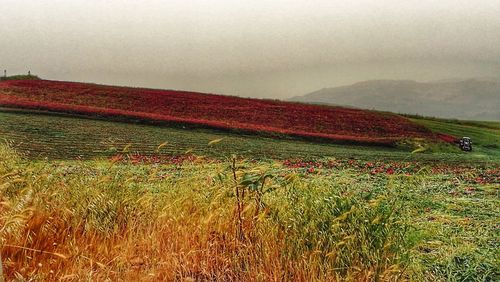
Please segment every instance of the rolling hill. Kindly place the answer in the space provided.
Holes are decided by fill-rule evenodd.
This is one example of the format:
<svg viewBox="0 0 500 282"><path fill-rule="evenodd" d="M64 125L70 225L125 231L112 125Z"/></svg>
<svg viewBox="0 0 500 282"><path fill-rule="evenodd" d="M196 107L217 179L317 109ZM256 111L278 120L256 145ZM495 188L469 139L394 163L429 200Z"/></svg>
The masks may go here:
<svg viewBox="0 0 500 282"><path fill-rule="evenodd" d="M332 88L327 88L302 96L295 97L289 100L301 102L341 105L367 109L372 109L402 113L447 118L453 118L473 120L485 120L500 121L500 79L489 78L463 79L444 80L426 83L407 80L379 80L359 82L352 85Z"/></svg>
<svg viewBox="0 0 500 282"><path fill-rule="evenodd" d="M425 127L413 122L407 118L394 114L339 107L313 105L267 100L250 99L227 96L180 91L120 87L81 83L40 80L11 80L0 82L0 107L36 110L83 115L111 119L217 129L277 136L287 136L318 140L324 140L347 143L385 145L393 145L398 141L405 138L420 138L435 139L437 135Z"/></svg>
<svg viewBox="0 0 500 282"><path fill-rule="evenodd" d="M358 159L371 161L380 160L399 160L425 162L468 163L500 163L500 123L457 123L457 121L417 119L411 119L436 132L450 134L454 136L470 136L474 141L474 151L466 153L453 146L444 146L436 147L434 143L429 144L429 149L414 155L410 153L411 149L401 146L393 147L349 145L306 141L287 138L271 138L250 134L233 133L201 128L181 128L112 121L54 113L41 113L28 110L8 109L0 109L0 145L5 141L22 156L31 159L42 159L73 160L109 158L119 154L127 154L156 157L162 159L183 156L190 154L218 159L225 159L229 156L234 155L252 159L301 159L312 160L320 158ZM215 144L208 145L212 140L221 140Z"/></svg>
<svg viewBox="0 0 500 282"><path fill-rule="evenodd" d="M290 280L303 281L336 279L358 281L372 280L465 281L472 277L479 281L493 281L498 269L495 244L498 232L498 185L500 178L500 122L463 121L400 116L395 114L336 107L239 98L188 92L115 87L78 83L12 80L0 83L0 187L1 265L7 280L151 280L220 281ZM462 152L458 148L415 138L406 142L423 142L412 153L400 143L397 147L346 145L303 141L295 137L356 143L385 144L407 137L435 138L444 133L446 137L469 135L474 141L474 152Z"/></svg>

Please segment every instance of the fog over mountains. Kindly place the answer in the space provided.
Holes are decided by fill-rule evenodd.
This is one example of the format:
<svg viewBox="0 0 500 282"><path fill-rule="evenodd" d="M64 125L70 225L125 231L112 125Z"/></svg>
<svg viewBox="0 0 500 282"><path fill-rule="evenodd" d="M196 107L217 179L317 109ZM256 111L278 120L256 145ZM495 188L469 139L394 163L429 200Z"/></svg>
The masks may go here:
<svg viewBox="0 0 500 282"><path fill-rule="evenodd" d="M289 101L339 105L361 108L437 117L476 120L487 120L500 121L500 77L483 77L468 79L451 79L428 82L420 82L409 80L376 80L359 82L351 85L331 88L326 88L301 96L293 97Z"/></svg>

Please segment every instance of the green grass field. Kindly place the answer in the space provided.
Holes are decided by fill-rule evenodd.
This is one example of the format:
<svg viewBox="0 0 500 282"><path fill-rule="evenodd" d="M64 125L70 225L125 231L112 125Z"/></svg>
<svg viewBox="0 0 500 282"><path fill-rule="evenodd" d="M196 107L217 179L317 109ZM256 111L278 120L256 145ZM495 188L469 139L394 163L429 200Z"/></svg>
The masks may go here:
<svg viewBox="0 0 500 282"><path fill-rule="evenodd" d="M500 158L500 122L488 122L466 121L441 120L437 119L426 119L422 118L420 119L411 119L415 122L425 126L433 131L448 134L459 137L467 136L473 139L473 148L474 146L473 154L484 155L488 155L496 158Z"/></svg>
<svg viewBox="0 0 500 282"><path fill-rule="evenodd" d="M356 166L320 168L311 173L304 169L289 168L276 161L236 161L233 166L230 161L200 160L173 165L138 165L105 161L23 161L4 146L0 146L0 247L7 278L20 280L62 280L190 281L496 281L500 277L498 216L500 209L498 178L479 183L473 180L490 172L490 168L445 166L435 171L428 165L412 173L372 174Z"/></svg>
<svg viewBox="0 0 500 282"><path fill-rule="evenodd" d="M272 159L300 158L311 159L322 157L435 161L457 162L461 161L498 162L500 156L497 149L490 146L499 146L500 134L498 130L470 126L470 131L460 130L465 126L454 124L444 124L447 133L462 135L467 132L474 140L476 150L472 153L464 153L456 148L449 146L443 152L437 151L411 154L412 149L354 146L350 146L327 143L316 143L297 140L275 139L249 135L241 135L210 130L173 128L126 123L121 123L64 116L0 111L0 138L10 141L19 152L31 158L69 159L80 158L86 159L98 157L108 157L121 152L126 148L128 153L177 155L189 151L197 155L206 155L214 157L226 157L232 154L259 159L265 158ZM208 146L209 141L225 138L215 146ZM168 142L158 153L158 145ZM441 128L431 127L440 131Z"/></svg>
<svg viewBox="0 0 500 282"><path fill-rule="evenodd" d="M80 281L84 280L165 281L496 281L500 280L499 243L500 185L499 124L423 119L413 120L437 132L472 137L475 151L466 154L455 147L439 144L421 144L430 148L412 155L411 148L403 146L396 148L351 146L284 139L276 139L199 129L172 128L29 112L0 111L0 165L0 255L7 281ZM186 155L189 150L196 156L180 162L144 163L112 156L135 154L158 156Z"/></svg>

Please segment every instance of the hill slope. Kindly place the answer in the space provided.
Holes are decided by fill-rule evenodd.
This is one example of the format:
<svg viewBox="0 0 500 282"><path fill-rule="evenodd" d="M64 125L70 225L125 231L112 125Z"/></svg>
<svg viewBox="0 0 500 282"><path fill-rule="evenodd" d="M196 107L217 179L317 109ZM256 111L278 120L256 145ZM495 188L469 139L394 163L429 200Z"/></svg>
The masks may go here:
<svg viewBox="0 0 500 282"><path fill-rule="evenodd" d="M38 80L0 81L0 107L42 110L116 118L160 122L221 129L282 135L365 144L390 145L403 138L412 137L435 138L434 133L424 127L398 115L346 108L309 105L276 101L251 99L178 91L105 86L92 84Z"/></svg>
<svg viewBox="0 0 500 282"><path fill-rule="evenodd" d="M332 88L326 88L303 96L291 98L291 101L343 105L361 108L381 110L403 113L450 118L455 118L477 120L500 120L500 80L485 79L447 80L427 83L405 80L381 80L360 82L352 85Z"/></svg>
<svg viewBox="0 0 500 282"><path fill-rule="evenodd" d="M403 160L407 161L461 163L469 162L478 163L491 162L500 163L500 123L490 124L486 128L479 124L470 124L462 125L452 121L415 119L416 123L422 123L436 132L445 132L458 136L469 135L474 141L474 151L470 153L461 152L458 147L434 148L412 155L407 148L401 147L394 148L375 146L351 146L295 140L278 139L246 134L238 134L207 129L187 129L81 118L58 114L43 114L20 110L8 110L0 109L0 145L5 141L20 154L31 159L90 159L111 157L121 153L157 157L161 159L182 156L189 152L199 156L224 159L233 154L252 159L298 159L312 160L326 157L344 159L352 158L371 161L380 160ZM216 144L208 145L212 140L222 140Z"/></svg>

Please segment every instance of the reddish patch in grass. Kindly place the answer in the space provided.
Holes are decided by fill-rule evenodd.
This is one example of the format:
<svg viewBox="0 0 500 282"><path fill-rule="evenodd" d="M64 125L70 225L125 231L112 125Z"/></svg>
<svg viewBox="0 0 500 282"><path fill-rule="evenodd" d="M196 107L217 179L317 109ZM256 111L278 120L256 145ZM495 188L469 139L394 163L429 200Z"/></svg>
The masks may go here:
<svg viewBox="0 0 500 282"><path fill-rule="evenodd" d="M447 143L454 143L458 141L459 140L455 137L450 135L440 133L436 135L438 136L437 137L442 141L443 141Z"/></svg>
<svg viewBox="0 0 500 282"><path fill-rule="evenodd" d="M436 136L429 130L401 116L370 111L337 107L310 105L269 100L252 99L181 91L118 87L81 83L40 80L19 80L0 82L0 106L7 107L48 111L154 122L161 122L196 126L227 130L237 130L247 132L273 134L350 143L392 145L401 139L419 137L445 140L440 136Z"/></svg>
<svg viewBox="0 0 500 282"><path fill-rule="evenodd" d="M333 169L343 170L348 169L352 169L364 173L368 173L372 175L385 174L389 175L396 174L409 176L417 174L423 169L429 169L428 164L416 162L386 161L367 161L351 159L339 159L324 161L293 159L289 159L282 162L284 167L306 173L316 172L319 170L323 170L327 171ZM500 167L494 165L490 167L485 167L469 164L455 164L442 163L436 164L429 168L432 174L442 174L455 176L455 178L470 184L496 184L500 183Z"/></svg>

